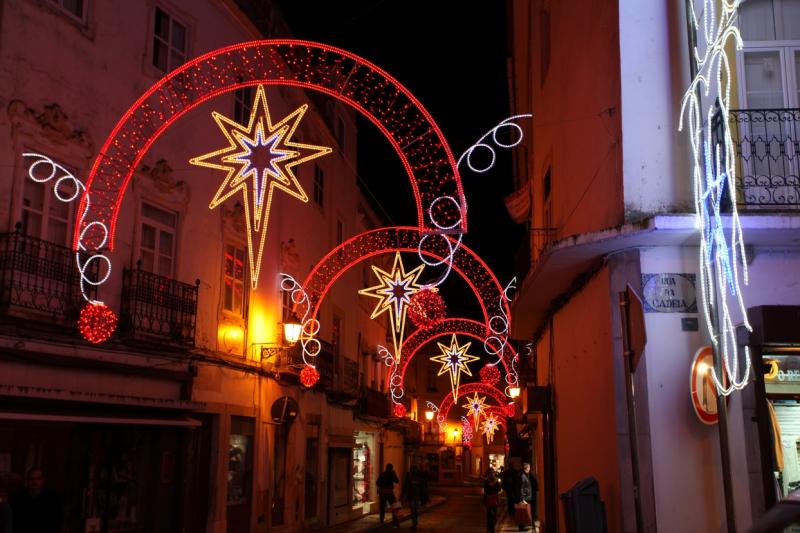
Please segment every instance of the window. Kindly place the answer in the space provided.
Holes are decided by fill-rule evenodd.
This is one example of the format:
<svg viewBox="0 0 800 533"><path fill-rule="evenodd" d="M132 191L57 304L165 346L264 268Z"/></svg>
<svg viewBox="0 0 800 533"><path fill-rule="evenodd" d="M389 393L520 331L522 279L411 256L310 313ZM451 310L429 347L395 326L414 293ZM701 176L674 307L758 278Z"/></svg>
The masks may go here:
<svg viewBox="0 0 800 533"><path fill-rule="evenodd" d="M160 8L155 8L153 39L153 48L152 65L164 73L171 71L185 62L187 51L187 27Z"/></svg>
<svg viewBox="0 0 800 533"><path fill-rule="evenodd" d="M320 208L324 207L324 173L319 165L315 165L314 170L314 184L313 191L314 201Z"/></svg>
<svg viewBox="0 0 800 533"><path fill-rule="evenodd" d="M234 313L238 316L244 316L245 286L244 280L245 250L230 244L226 244L224 254L224 277L223 310Z"/></svg>
<svg viewBox="0 0 800 533"><path fill-rule="evenodd" d="M292 321L295 317L293 311L293 304L291 295L291 291L281 291L282 307L282 322L285 323Z"/></svg>
<svg viewBox="0 0 800 533"><path fill-rule="evenodd" d="M739 71L744 81L742 85L744 104L748 109L771 109L800 107L800 0L747 0L739 7L739 18L744 47L739 56Z"/></svg>
<svg viewBox="0 0 800 533"><path fill-rule="evenodd" d="M63 12L72 18L79 22L84 23L86 22L87 9L86 8L87 0L50 0L50 2L59 8L59 10Z"/></svg>
<svg viewBox="0 0 800 533"><path fill-rule="evenodd" d="M173 277L174 261L176 245L177 220L178 216L175 212L165 210L143 202L141 215L142 219L140 241L140 253L139 257L142 269L166 277Z"/></svg>
<svg viewBox="0 0 800 533"><path fill-rule="evenodd" d="M254 100L254 87L250 86L237 89L234 92L234 120L240 124L247 124L251 113Z"/></svg>
<svg viewBox="0 0 800 533"><path fill-rule="evenodd" d="M228 476L227 505L233 505L248 504L250 497L252 472L253 446L254 442L255 424L252 418L236 416L232 416L229 438L228 463Z"/></svg>
<svg viewBox="0 0 800 533"><path fill-rule="evenodd" d="M21 212L22 232L26 235L63 246L69 246L71 223L71 204L59 201L45 183L38 183L26 177L23 186L22 211ZM68 196L75 190L69 190L68 184L64 183L60 188L61 195Z"/></svg>

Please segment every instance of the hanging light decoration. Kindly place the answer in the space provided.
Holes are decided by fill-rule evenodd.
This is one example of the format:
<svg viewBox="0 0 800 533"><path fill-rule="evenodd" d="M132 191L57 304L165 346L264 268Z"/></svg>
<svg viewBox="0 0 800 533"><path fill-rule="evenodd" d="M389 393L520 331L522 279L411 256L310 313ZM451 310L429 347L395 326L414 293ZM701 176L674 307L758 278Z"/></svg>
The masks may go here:
<svg viewBox="0 0 800 533"><path fill-rule="evenodd" d="M307 364L300 372L300 379L302 384L306 387L310 388L314 386L320 379L320 375L316 368Z"/></svg>
<svg viewBox="0 0 800 533"><path fill-rule="evenodd" d="M393 415L399 418L403 418L405 417L407 412L406 407L402 404L398 403L393 405Z"/></svg>
<svg viewBox="0 0 800 533"><path fill-rule="evenodd" d="M80 332L85 339L91 343L96 344L103 342L109 339L115 330L118 319L114 312L105 305L101 303L87 303L81 311L77 325Z"/></svg>
<svg viewBox="0 0 800 533"><path fill-rule="evenodd" d="M446 317L446 305L437 288L427 287L420 290L412 296L408 308L408 316L416 326L422 329L426 329L432 326Z"/></svg>

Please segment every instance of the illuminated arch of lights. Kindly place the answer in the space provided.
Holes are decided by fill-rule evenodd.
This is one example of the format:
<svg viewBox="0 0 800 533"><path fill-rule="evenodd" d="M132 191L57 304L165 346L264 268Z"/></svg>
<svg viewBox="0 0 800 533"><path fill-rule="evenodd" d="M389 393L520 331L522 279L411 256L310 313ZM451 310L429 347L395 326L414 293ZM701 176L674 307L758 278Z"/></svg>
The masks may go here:
<svg viewBox="0 0 800 533"><path fill-rule="evenodd" d="M403 380L406 372L411 361L421 348L434 339L454 334L467 336L488 344L494 352L500 346L490 344L495 341L487 339L488 328L486 324L474 320L462 318L448 318L437 323L429 328L416 330L405 340L402 360L399 373ZM510 362L518 356L510 344L505 348L505 356L500 361L506 373L510 372ZM387 386L391 377L387 375Z"/></svg>
<svg viewBox="0 0 800 533"><path fill-rule="evenodd" d="M507 396L500 390L494 387L490 387L480 382L472 382L459 386L458 399L467 395L476 393L481 394L493 399L502 408L507 408L509 404ZM452 394L448 392L438 406L436 412L436 417L441 429L444 428L445 422L448 418L449 412L455 403Z"/></svg>
<svg viewBox="0 0 800 533"><path fill-rule="evenodd" d="M465 198L456 162L444 136L427 110L405 87L379 67L349 52L329 46L301 40L283 39L253 41L217 49L186 63L157 82L130 107L116 125L102 147L87 178L73 237L73 249L91 258L102 255L103 247L113 251L117 219L124 193L135 169L150 147L169 126L190 110L216 96L243 87L261 85L286 85L319 91L335 98L359 111L385 135L400 159L410 179L417 208L418 227L421 237L420 247L434 235L446 233L457 234L456 249L467 227ZM452 252L439 260L445 265ZM452 247L450 239L437 239L445 241Z"/></svg>

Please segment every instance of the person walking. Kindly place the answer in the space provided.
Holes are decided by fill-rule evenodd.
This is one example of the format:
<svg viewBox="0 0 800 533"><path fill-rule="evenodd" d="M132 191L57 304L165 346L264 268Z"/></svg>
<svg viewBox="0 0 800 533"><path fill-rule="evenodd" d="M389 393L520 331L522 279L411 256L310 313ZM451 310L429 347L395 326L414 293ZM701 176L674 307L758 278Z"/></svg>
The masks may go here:
<svg viewBox="0 0 800 533"><path fill-rule="evenodd" d="M516 502L514 498L513 492L514 479L517 474L516 469L516 465L513 463L509 463L508 468L503 471L501 478L501 482L502 490L505 495L508 516L513 518L515 511L515 504Z"/></svg>
<svg viewBox="0 0 800 533"><path fill-rule="evenodd" d="M487 516L486 526L487 528L487 533L494 533L497 519L497 512L499 504L499 494L501 490L500 482L494 472L490 470L487 474L484 484L484 504L486 508Z"/></svg>
<svg viewBox="0 0 800 533"><path fill-rule="evenodd" d="M406 477L402 487L401 499L408 502L412 524L411 529L416 529L418 524L419 509L423 504L427 502L427 486L425 478L419 471L416 465L412 465Z"/></svg>
<svg viewBox="0 0 800 533"><path fill-rule="evenodd" d="M376 481L376 485L379 491L379 517L380 523L384 523L386 506L389 505L391 508L393 524L399 527L399 522L397 514L397 500L394 493L394 484L399 483L399 479L393 468L393 464L389 463L384 470L378 477Z"/></svg>
<svg viewBox="0 0 800 533"><path fill-rule="evenodd" d="M533 527L535 531L538 531L539 524L538 523L538 481L531 470L531 465L528 463L523 463L523 475L527 477L530 488L530 498L526 501L530 506Z"/></svg>
<svg viewBox="0 0 800 533"><path fill-rule="evenodd" d="M531 508L531 503L534 499L534 491L538 489L538 482L535 490L533 483L537 482L532 476L529 463L523 463L523 467L521 471L515 469L515 474L513 478L512 491L512 496L515 506L514 512L516 520L519 526L519 531L524 531L528 529L528 526L533 525L533 516Z"/></svg>

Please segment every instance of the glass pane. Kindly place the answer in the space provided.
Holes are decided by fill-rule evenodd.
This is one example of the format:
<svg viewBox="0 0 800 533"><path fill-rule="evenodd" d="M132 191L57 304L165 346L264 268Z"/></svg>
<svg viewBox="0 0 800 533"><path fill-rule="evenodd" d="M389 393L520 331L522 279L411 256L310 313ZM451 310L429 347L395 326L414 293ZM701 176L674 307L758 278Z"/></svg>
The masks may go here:
<svg viewBox="0 0 800 533"><path fill-rule="evenodd" d="M142 228L141 243L141 247L150 250L155 250L156 238L156 231L153 227L143 223Z"/></svg>
<svg viewBox="0 0 800 533"><path fill-rule="evenodd" d="M154 38L153 47L153 65L157 68L163 72L167 72L167 46L161 41L157 38Z"/></svg>
<svg viewBox="0 0 800 533"><path fill-rule="evenodd" d="M174 50L170 50L170 59L169 66L170 70L174 69L183 64L185 59L183 54Z"/></svg>
<svg viewBox="0 0 800 533"><path fill-rule="evenodd" d="M38 211L42 211L44 206L44 185L33 181L27 178L24 183L23 206Z"/></svg>
<svg viewBox="0 0 800 533"><path fill-rule="evenodd" d="M779 39L786 40L795 40L800 39L800 0L782 0L781 24L782 28L782 34Z"/></svg>
<svg viewBox="0 0 800 533"><path fill-rule="evenodd" d="M234 282L233 287L234 291L233 298L233 305L232 310L240 314L242 310L242 304L243 288L242 283L238 282Z"/></svg>
<svg viewBox="0 0 800 533"><path fill-rule="evenodd" d="M229 311L233 310L233 290L232 281L229 277L225 279L224 294L224 309Z"/></svg>
<svg viewBox="0 0 800 533"><path fill-rule="evenodd" d="M794 106L800 106L800 50L796 50L794 53L795 71L795 76L796 84L795 82L796 92Z"/></svg>
<svg viewBox="0 0 800 533"><path fill-rule="evenodd" d="M165 41L168 41L169 33L169 24L170 20L168 15L160 9L156 8L155 11L155 24L154 33Z"/></svg>
<svg viewBox="0 0 800 533"><path fill-rule="evenodd" d="M235 267L233 274L236 280L243 281L244 279L244 250L237 249L236 251L234 268Z"/></svg>
<svg viewBox="0 0 800 533"><path fill-rule="evenodd" d="M169 257L159 256L157 273L162 276L168 277L172 277L172 259Z"/></svg>
<svg viewBox="0 0 800 533"><path fill-rule="evenodd" d="M63 246L67 244L68 227L66 222L50 219L48 223L47 241Z"/></svg>
<svg viewBox="0 0 800 533"><path fill-rule="evenodd" d="M49 211L49 215L50 219L54 218L63 221L67 221L69 216L69 204L61 201L56 198L51 198L50 202Z"/></svg>
<svg viewBox="0 0 800 533"><path fill-rule="evenodd" d="M140 255L141 269L150 272L154 272L154 255L152 251L145 250L141 250Z"/></svg>
<svg viewBox="0 0 800 533"><path fill-rule="evenodd" d="M36 238L41 238L42 219L41 215L23 209L22 214L22 233Z"/></svg>
<svg viewBox="0 0 800 533"><path fill-rule="evenodd" d="M742 2L739 8L739 23L742 36L744 40L749 41L776 40L773 4L773 0L747 0Z"/></svg>
<svg viewBox="0 0 800 533"><path fill-rule="evenodd" d="M753 109L765 109L782 108L784 105L782 71L781 59L779 51L766 51L764 52L745 52L744 56L745 72L745 86L747 107Z"/></svg>
<svg viewBox="0 0 800 533"><path fill-rule="evenodd" d="M176 214L173 212L167 211L146 203L142 203L142 214L143 216L166 226L175 228L176 224Z"/></svg>
<svg viewBox="0 0 800 533"><path fill-rule="evenodd" d="M185 40L186 42L186 30L184 26L177 22L173 20L171 44L173 48L180 52L186 52Z"/></svg>
<svg viewBox="0 0 800 533"><path fill-rule="evenodd" d="M171 258L173 255L173 236L171 233L163 231L159 231L159 252L160 254Z"/></svg>
<svg viewBox="0 0 800 533"><path fill-rule="evenodd" d="M81 20L83 17L83 0L62 0L62 4L65 10Z"/></svg>

